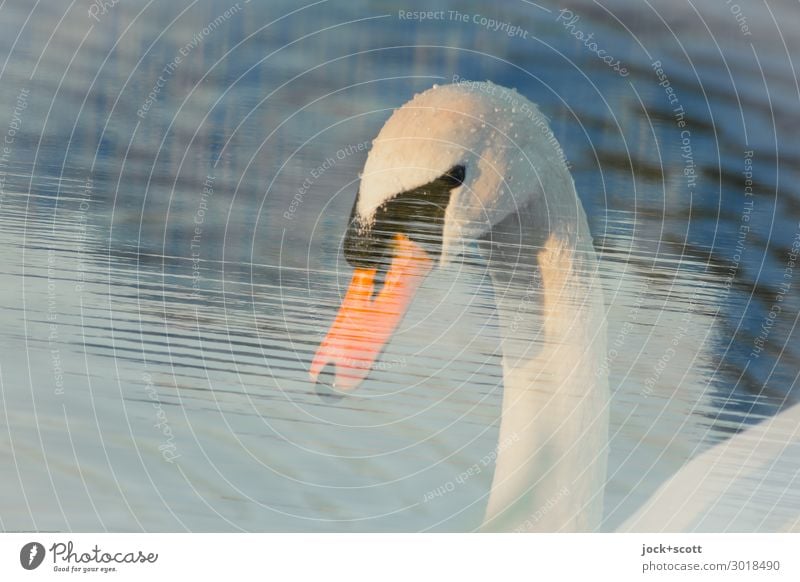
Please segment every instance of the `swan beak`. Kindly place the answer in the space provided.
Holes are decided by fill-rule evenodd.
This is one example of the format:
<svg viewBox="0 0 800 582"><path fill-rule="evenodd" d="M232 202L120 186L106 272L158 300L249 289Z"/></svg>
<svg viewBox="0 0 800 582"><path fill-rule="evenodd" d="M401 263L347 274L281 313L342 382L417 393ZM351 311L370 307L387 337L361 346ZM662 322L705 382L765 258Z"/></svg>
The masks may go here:
<svg viewBox="0 0 800 582"><path fill-rule="evenodd" d="M383 285L375 295L376 269L357 268L335 320L313 359L310 371L311 381L318 382L321 371L331 364L335 366L333 389L339 392L348 392L356 388L369 374L378 357L405 314L417 289L433 267L434 262L423 248L403 234L396 234L394 240L392 260Z"/></svg>

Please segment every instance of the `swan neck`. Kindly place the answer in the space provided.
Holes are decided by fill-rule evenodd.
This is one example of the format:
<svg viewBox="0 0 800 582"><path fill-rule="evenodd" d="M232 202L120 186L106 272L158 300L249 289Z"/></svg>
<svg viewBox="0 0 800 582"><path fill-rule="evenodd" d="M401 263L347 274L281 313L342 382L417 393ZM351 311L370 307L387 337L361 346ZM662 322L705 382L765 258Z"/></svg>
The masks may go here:
<svg viewBox="0 0 800 582"><path fill-rule="evenodd" d="M484 525L487 530L548 531L583 531L595 529L601 521L606 462L608 380L600 372L605 350L603 304L595 271L594 253L583 213L574 220L550 221L550 228L536 228L537 218L526 209L492 232L492 241L487 247L502 335L504 389L495 474Z"/></svg>

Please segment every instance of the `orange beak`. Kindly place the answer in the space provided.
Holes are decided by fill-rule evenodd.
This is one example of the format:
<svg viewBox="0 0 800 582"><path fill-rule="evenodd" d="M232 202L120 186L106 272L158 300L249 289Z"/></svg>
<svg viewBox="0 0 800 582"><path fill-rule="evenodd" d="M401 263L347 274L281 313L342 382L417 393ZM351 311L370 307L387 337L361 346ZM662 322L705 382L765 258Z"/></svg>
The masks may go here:
<svg viewBox="0 0 800 582"><path fill-rule="evenodd" d="M377 296L373 297L375 284L376 269L356 268L347 292L333 324L314 357L310 370L311 379L316 382L323 369L331 363L335 366L334 390L347 392L355 389L369 374L379 355L404 316L416 291L432 268L434 263L424 249L404 235L396 234L394 242L394 255L383 286Z"/></svg>

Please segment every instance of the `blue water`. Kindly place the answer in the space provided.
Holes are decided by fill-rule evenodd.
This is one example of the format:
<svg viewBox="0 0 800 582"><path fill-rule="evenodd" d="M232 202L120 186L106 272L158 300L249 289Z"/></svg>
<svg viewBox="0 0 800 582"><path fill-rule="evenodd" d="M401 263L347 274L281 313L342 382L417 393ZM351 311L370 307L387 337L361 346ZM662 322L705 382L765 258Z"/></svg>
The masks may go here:
<svg viewBox="0 0 800 582"><path fill-rule="evenodd" d="M451 17L428 21L399 18L397 3L332 1L315 3L121 2L91 16L85 4L5 2L0 9L0 133L8 140L0 158L0 248L3 256L0 349L1 439L6 478L0 493L0 528L7 530L255 530L259 531L472 530L480 524L492 468L432 503L425 497L496 447L502 380L488 282L478 273L433 275L361 395L334 405L318 400L306 378L310 357L331 320L350 272L338 249L370 142L394 109L433 84L473 78L512 87L540 105L564 150L595 236L608 304L612 425L604 529L614 529L667 478L701 450L797 401L799 274L791 262L800 242L798 87L791 55L798 54L797 7L790 2L770 2L771 11L742 0L739 20L723 2L699 8L664 1L635 7L622 2L571 4L569 16L552 3L407 2L403 10L458 10L467 20ZM577 33L588 35L626 68L624 76L600 59Z"/></svg>

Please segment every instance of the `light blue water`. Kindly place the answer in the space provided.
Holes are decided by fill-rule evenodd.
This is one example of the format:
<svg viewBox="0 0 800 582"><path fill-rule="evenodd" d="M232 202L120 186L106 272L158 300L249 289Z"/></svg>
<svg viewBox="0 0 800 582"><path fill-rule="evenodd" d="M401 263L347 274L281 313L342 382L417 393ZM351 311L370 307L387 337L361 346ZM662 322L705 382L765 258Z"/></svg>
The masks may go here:
<svg viewBox="0 0 800 582"><path fill-rule="evenodd" d="M613 397L605 530L617 527L668 477L702 449L796 401L798 272L789 262L800 235L798 88L790 55L798 53L796 5L771 1L772 11L739 1L749 29L721 2L701 9L659 1L651 6L573 3L573 23L551 3L458 4L467 20L401 20L395 3L329 1L308 6L270 1L269 7L223 1L120 3L91 18L84 4L5 2L0 10L0 135L9 140L0 152L0 252L2 256L0 374L2 459L7 476L0 492L0 528L7 530L470 530L479 525L491 480L491 465L465 484L453 485L456 475L495 449L502 390L497 336L488 283L480 272L437 273L429 279L377 370L358 395L335 404L319 401L306 377L311 355L330 322L349 275L339 247L369 143L391 113L417 92L457 77L509 85L541 105L563 147L596 238L609 308L609 367ZM627 68L623 77L575 37L580 30ZM491 30L482 17L520 27L514 36ZM408 2L407 10L453 10L445 4ZM430 491L453 488L430 502Z"/></svg>

